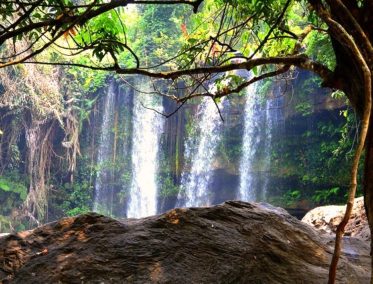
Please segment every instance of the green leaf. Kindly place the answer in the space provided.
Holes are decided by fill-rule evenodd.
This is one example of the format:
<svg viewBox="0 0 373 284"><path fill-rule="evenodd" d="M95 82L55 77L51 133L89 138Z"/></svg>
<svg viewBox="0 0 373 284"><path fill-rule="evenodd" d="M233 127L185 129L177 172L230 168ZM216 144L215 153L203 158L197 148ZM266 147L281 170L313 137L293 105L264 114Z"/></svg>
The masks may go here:
<svg viewBox="0 0 373 284"><path fill-rule="evenodd" d="M0 189L2 189L4 191L10 191L10 186L2 180L0 180Z"/></svg>
<svg viewBox="0 0 373 284"><path fill-rule="evenodd" d="M258 74L258 67L256 66L252 68L252 71L255 76L259 75Z"/></svg>

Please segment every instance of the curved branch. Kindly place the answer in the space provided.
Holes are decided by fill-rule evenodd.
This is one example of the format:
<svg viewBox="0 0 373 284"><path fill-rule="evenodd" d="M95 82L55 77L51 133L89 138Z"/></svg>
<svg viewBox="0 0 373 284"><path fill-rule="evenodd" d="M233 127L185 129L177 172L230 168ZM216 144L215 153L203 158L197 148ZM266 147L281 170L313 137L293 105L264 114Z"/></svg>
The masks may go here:
<svg viewBox="0 0 373 284"><path fill-rule="evenodd" d="M201 93L197 93L183 97L177 99L176 101L179 103L183 103L193 98L198 97L204 97L221 98L233 93L238 93L242 91L242 90L250 85L255 83L261 80L272 77L282 74L286 72L290 69L290 66L286 65L281 67L278 70L270 72L265 73L259 76L256 76L245 82L233 89L225 89L221 92L215 93L217 94L212 94L209 92Z"/></svg>
<svg viewBox="0 0 373 284"><path fill-rule="evenodd" d="M364 31L361 26L351 12L345 5L341 0L333 0L333 2L329 0L329 2L328 0L329 5L335 4L339 7L338 8L343 10L343 12L351 22L354 28L354 32L356 32L356 34L360 39L362 43L365 47L370 56L373 56L373 47L367 35Z"/></svg>
<svg viewBox="0 0 373 284"><path fill-rule="evenodd" d="M79 19L77 19L69 25L66 29L62 30L53 38L47 43L38 49L34 51L26 56L20 59L16 59L12 61L3 63L0 63L0 68L8 67L9 66L20 64L30 59L39 54L49 47L50 46L67 31L68 31L76 25ZM86 9L85 13L89 13L90 9ZM1 43L0 41L0 45L1 47Z"/></svg>
<svg viewBox="0 0 373 284"><path fill-rule="evenodd" d="M62 62L58 63L35 61L36 62L24 61L19 63L30 64L53 65L70 66L74 66L86 68L94 70L109 71L125 75L143 75L154 78L175 80L181 77L203 74L221 73L236 70L243 69L250 70L257 66L268 65L272 64L277 65L292 65L315 73L321 77L324 81L324 85L329 87L329 82L333 75L333 72L321 63L312 60L305 55L301 54L300 55L296 55L284 57L277 57L257 58L249 60L245 62L235 63L219 66L212 66L198 67L191 69L187 69L172 71L158 72L140 68L122 68L113 66L99 67L73 63Z"/></svg>
<svg viewBox="0 0 373 284"><path fill-rule="evenodd" d="M21 23L24 19L28 18L35 9L36 8L43 2L43 0L39 0L37 1L31 5L32 6L13 23L9 26L5 27L3 32L1 33L6 32L14 28Z"/></svg>
<svg viewBox="0 0 373 284"><path fill-rule="evenodd" d="M364 58L353 37L339 23L332 19L329 13L320 7L318 11L321 17L333 32L333 33L338 35L338 39L341 44L345 44L350 48L355 59L360 64L363 75L364 87L364 108L359 141L358 145L356 149L351 170L350 184L345 214L340 224L338 225L336 233L335 248L329 271L329 278L328 283L331 284L335 283L337 267L338 262L341 252L342 240L345 228L350 218L353 207L355 194L356 194L358 169L360 158L363 151L368 130L371 111L372 97L371 99L372 89L371 72L367 63Z"/></svg>

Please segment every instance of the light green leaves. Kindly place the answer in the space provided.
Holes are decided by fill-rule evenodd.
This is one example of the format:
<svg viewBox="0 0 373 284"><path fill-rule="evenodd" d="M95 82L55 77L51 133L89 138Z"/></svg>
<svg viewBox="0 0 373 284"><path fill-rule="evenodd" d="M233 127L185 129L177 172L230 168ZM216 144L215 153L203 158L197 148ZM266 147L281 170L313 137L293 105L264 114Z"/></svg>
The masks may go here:
<svg viewBox="0 0 373 284"><path fill-rule="evenodd" d="M18 183L4 177L0 177L0 190L11 193L12 192L18 194L21 200L23 201L26 199L27 195L27 190L26 186L20 183Z"/></svg>

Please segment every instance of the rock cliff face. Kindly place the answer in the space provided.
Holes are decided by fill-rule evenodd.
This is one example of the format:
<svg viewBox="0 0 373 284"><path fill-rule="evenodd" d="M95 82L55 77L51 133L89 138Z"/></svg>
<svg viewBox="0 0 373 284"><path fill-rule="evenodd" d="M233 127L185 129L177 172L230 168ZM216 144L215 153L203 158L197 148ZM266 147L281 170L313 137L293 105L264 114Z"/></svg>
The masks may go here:
<svg viewBox="0 0 373 284"><path fill-rule="evenodd" d="M283 210L264 204L254 204L239 202L228 202L213 207L180 209L175 209L161 215L135 220L118 221L104 216L91 213L72 218L65 218L30 231L26 231L0 238L0 278L3 282L20 283L318 283L326 283L327 272L332 253L329 238L321 238L313 228L293 218ZM369 265L369 250L367 244L359 240L350 239L345 248L344 254L340 262L338 274L339 283L368 283Z"/></svg>

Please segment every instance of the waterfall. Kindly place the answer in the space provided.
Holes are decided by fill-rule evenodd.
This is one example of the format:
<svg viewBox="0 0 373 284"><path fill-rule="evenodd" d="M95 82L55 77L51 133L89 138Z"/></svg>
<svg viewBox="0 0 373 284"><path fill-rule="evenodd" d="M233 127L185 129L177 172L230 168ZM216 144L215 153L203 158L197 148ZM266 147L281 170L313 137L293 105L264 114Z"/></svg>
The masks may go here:
<svg viewBox="0 0 373 284"><path fill-rule="evenodd" d="M95 193L93 210L108 215L119 214L137 218L157 214L157 187L156 178L158 167L158 147L160 136L163 130L163 118L154 111L144 108L144 106L162 111L160 98L152 94L146 94L151 91L150 82L143 79L135 79L135 89L141 87L141 91L135 90L132 95L133 88L118 89L114 81L110 83L107 94L104 99L102 110L102 116L96 162L98 169L95 184ZM123 192L127 192L124 196L128 196L126 212L119 208L125 208L123 203Z"/></svg>
<svg viewBox="0 0 373 284"><path fill-rule="evenodd" d="M263 169L264 177L261 200L267 200L269 182L270 184L270 173L271 163L272 157L271 157L273 145L274 136L277 135L278 136L284 128L285 120L284 112L285 102L283 91L281 90L281 86L278 86L274 91L274 95L272 98L268 98L266 102L266 114L265 133L266 137L264 145L264 162Z"/></svg>
<svg viewBox="0 0 373 284"><path fill-rule="evenodd" d="M211 205L211 198L209 188L213 173L212 168L215 154L219 143L221 139L222 122L219 115L217 108L211 98L205 97L202 102L198 107L197 115L194 119L197 123L194 135L190 135L185 142L185 154L186 160L191 162L189 173L184 169L181 180L181 190L178 196L177 207L206 206ZM223 108L223 100L219 105L221 111Z"/></svg>
<svg viewBox="0 0 373 284"><path fill-rule="evenodd" d="M279 88L279 94L275 91L273 97L267 99L264 107L260 107L260 99L257 94L256 85L251 85L246 90L246 101L244 113L244 128L242 150L242 157L240 163L240 182L239 186L238 199L246 201L267 201L268 189L270 181L271 157L273 146L273 138L277 131L282 128L280 126L284 121L284 98Z"/></svg>
<svg viewBox="0 0 373 284"><path fill-rule="evenodd" d="M99 168L97 174L95 182L95 194L93 206L93 211L112 215L112 209L113 189L111 186L111 182L113 173L109 165L112 159L113 153L113 146L112 131L115 108L115 86L113 82L109 86L107 94L104 101L102 121L101 125L98 149L96 165L97 164Z"/></svg>
<svg viewBox="0 0 373 284"><path fill-rule="evenodd" d="M256 201L256 189L255 191L256 183L256 175L253 168L256 157L257 150L261 142L261 138L259 134L260 130L260 120L262 113L258 106L258 97L256 94L256 85L250 85L246 90L246 100L244 112L244 128L243 135L242 154L239 171L240 173L240 179L238 195L238 200L251 201Z"/></svg>
<svg viewBox="0 0 373 284"><path fill-rule="evenodd" d="M158 156L160 136L163 130L164 119L153 110L144 108L144 106L155 109L162 112L161 100L153 94L150 94L152 90L149 81L145 79L139 79L135 86L142 91L135 91L134 98L133 123L132 144L132 181L130 189L130 194L127 209L127 217L132 218L139 218L157 214L157 182L156 178L158 170Z"/></svg>

